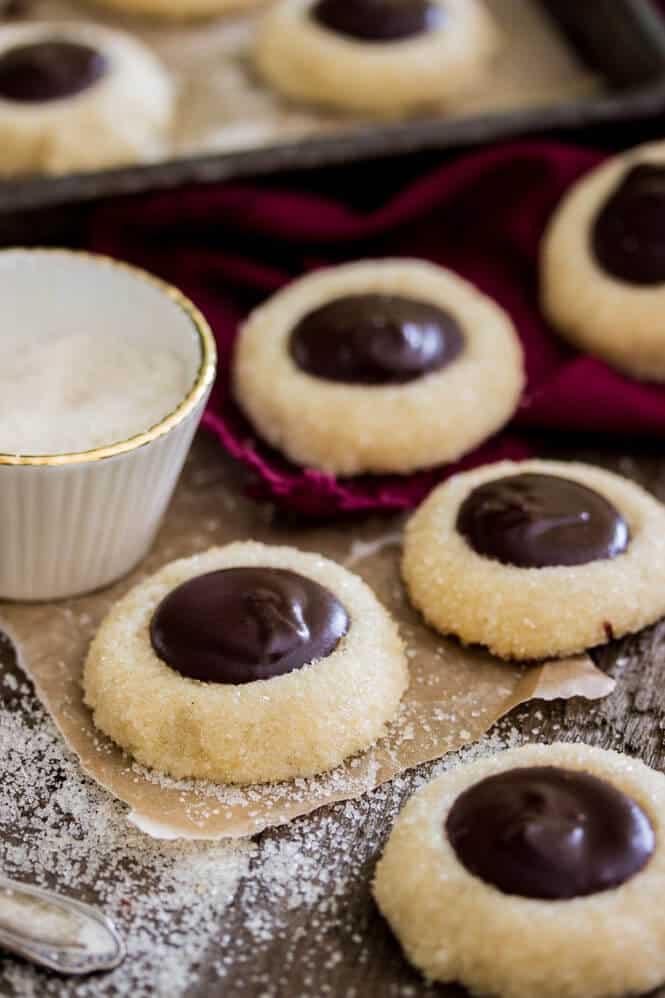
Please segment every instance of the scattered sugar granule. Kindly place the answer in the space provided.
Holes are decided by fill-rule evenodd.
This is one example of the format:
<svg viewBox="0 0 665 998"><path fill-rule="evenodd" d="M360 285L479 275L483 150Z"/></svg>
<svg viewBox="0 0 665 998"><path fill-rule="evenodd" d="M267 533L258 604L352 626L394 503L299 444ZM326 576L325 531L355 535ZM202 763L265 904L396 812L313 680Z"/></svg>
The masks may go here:
<svg viewBox="0 0 665 998"><path fill-rule="evenodd" d="M434 763L400 776L357 799L347 800L262 834L254 844L155 842L127 824L127 810L84 777L51 723L22 684L19 694L5 694L5 699L22 697L20 711L0 708L0 868L10 876L50 886L97 904L115 919L129 947L129 960L112 973L80 981L55 978L9 957L0 964L0 995L22 998L204 998L239 998L251 993L270 998L323 998L327 995L363 996L367 970L376 964L377 952L394 953L373 902L368 881L401 806L415 790L448 769L525 742L512 717L499 723L481 740ZM385 998L415 993L432 998L436 993L414 979L414 973L396 954ZM291 784L289 794L307 795L311 781L302 779ZM220 790L220 806L229 806L241 790Z"/></svg>
<svg viewBox="0 0 665 998"><path fill-rule="evenodd" d="M0 706L0 869L8 877L55 889L98 906L114 919L128 949L127 960L111 973L87 978L58 978L9 957L0 961L0 995L22 998L107 998L179 998L189 993L197 979L199 966L210 942L221 930L224 915L256 849L251 843L159 842L144 836L127 823L127 809L82 775L76 759L67 751L53 724L31 697L24 697L19 711Z"/></svg>

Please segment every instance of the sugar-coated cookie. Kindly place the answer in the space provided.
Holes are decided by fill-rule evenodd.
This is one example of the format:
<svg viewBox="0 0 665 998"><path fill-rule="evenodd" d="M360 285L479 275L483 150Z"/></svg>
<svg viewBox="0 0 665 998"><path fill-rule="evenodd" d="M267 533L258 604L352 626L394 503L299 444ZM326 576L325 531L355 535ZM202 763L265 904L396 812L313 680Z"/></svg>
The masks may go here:
<svg viewBox="0 0 665 998"><path fill-rule="evenodd" d="M199 18L215 17L230 12L239 11L256 6L259 0L94 0L95 3L130 14L153 16L177 20L185 20Z"/></svg>
<svg viewBox="0 0 665 998"><path fill-rule="evenodd" d="M259 71L268 82L290 98L333 105L348 110L398 114L428 104L450 104L461 94L475 88L483 79L497 44L497 31L481 0L302 0L276 0L259 24L253 56Z"/></svg>
<svg viewBox="0 0 665 998"><path fill-rule="evenodd" d="M573 654L643 628L665 615L665 507L633 482L602 469L581 464L529 460L518 464L503 462L458 475L436 488L412 517L405 532L402 573L412 601L432 626L445 634L454 634L466 643L484 645L500 657L528 660Z"/></svg>
<svg viewBox="0 0 665 998"><path fill-rule="evenodd" d="M306 554L294 549L244 541L171 563L123 597L104 620L89 650L84 673L85 702L94 710L95 724L139 761L178 778L192 777L237 784L286 780L326 771L375 742L394 718L409 680L406 659L396 625L365 583L343 567L316 554Z"/></svg>
<svg viewBox="0 0 665 998"><path fill-rule="evenodd" d="M95 169L157 158L164 154L172 119L174 92L169 77L152 52L128 34L80 22L39 22L0 26L0 174L9 175L28 172L57 173Z"/></svg>
<svg viewBox="0 0 665 998"><path fill-rule="evenodd" d="M651 991L665 980L665 912L661 901L665 887L665 777L636 760L586 745L530 745L450 770L414 795L399 816L376 872L373 894L411 962L432 980L462 982L471 993L508 998L611 998Z"/></svg>
<svg viewBox="0 0 665 998"><path fill-rule="evenodd" d="M665 381L665 330L662 319L665 300L665 142L644 145L609 160L580 180L559 205L545 234L542 251L542 298L544 311L559 332L581 349L596 354L633 377L650 381Z"/></svg>
<svg viewBox="0 0 665 998"><path fill-rule="evenodd" d="M453 273L419 260L396 259L353 263L313 273L294 282L252 313L239 332L233 364L234 396L261 436L296 463L341 475L387 472L404 473L458 459L503 426L515 411L524 385L522 349L509 316L493 301Z"/></svg>

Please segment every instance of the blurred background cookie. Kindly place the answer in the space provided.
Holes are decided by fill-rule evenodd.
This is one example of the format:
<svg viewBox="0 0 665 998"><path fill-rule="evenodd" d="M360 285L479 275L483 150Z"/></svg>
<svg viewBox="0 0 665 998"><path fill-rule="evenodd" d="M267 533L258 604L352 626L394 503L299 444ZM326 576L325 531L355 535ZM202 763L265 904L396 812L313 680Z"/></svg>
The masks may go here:
<svg viewBox="0 0 665 998"><path fill-rule="evenodd" d="M155 16L176 20L185 20L199 18L215 17L229 12L245 10L257 5L258 0L91 0L100 5L130 14Z"/></svg>
<svg viewBox="0 0 665 998"><path fill-rule="evenodd" d="M356 111L401 112L427 104L445 104L478 85L497 46L498 34L486 9L479 0L301 0L277 0L266 13L258 28L254 52L257 68L269 83L290 98L327 104Z"/></svg>
<svg viewBox="0 0 665 998"><path fill-rule="evenodd" d="M544 311L560 333L581 349L597 354L619 369L642 380L665 382L665 329L663 322L665 295L665 142L648 144L614 157L589 173L571 189L558 208L545 235L542 250L542 298Z"/></svg>
<svg viewBox="0 0 665 998"><path fill-rule="evenodd" d="M130 35L99 26L80 22L35 23L0 27L0 173L43 172L54 173L92 169L154 159L164 154L172 118L175 91L168 75L150 50Z"/></svg>

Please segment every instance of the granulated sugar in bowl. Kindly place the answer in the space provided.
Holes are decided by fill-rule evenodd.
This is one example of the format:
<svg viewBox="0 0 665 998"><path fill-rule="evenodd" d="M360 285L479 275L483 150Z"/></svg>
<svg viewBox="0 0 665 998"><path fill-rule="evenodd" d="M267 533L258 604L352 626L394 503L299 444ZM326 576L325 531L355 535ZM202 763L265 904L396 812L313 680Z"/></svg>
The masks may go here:
<svg viewBox="0 0 665 998"><path fill-rule="evenodd" d="M107 585L129 571L147 553L175 485L214 380L216 360L214 339L204 318L180 292L144 272L107 258L64 250L15 249L0 251L0 299L6 321L0 326L0 505L0 599L47 600L79 594Z"/></svg>

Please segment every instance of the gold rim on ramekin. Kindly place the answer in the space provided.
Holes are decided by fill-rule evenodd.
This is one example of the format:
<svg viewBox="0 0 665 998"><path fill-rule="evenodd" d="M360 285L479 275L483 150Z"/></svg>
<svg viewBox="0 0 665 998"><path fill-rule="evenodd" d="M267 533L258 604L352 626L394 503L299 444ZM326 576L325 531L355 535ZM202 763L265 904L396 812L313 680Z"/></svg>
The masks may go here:
<svg viewBox="0 0 665 998"><path fill-rule="evenodd" d="M0 465L27 466L61 466L98 461L135 450L165 435L189 415L211 387L216 373L217 352L213 334L205 317L189 299L175 287L140 268L104 255L78 250L52 247L12 247L0 249L0 261L7 254L70 256L89 259L103 265L122 269L158 288L176 304L190 321L198 337L201 353L201 362L192 387L181 403L170 413L149 429L126 440L90 450L64 454L42 455L16 455L0 453Z"/></svg>

